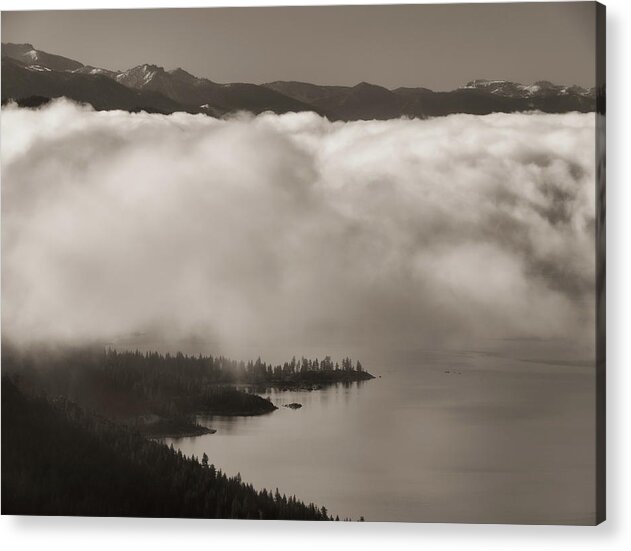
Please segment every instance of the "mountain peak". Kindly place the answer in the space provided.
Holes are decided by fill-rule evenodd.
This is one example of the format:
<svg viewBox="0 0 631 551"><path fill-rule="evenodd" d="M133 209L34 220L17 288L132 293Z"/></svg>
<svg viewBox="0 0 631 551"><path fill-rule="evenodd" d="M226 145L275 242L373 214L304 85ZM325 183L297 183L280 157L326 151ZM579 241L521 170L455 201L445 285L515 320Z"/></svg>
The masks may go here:
<svg viewBox="0 0 631 551"><path fill-rule="evenodd" d="M140 65L133 68L132 70L136 69L140 69L147 72L164 72L164 68L160 66L158 66L154 64L145 63Z"/></svg>
<svg viewBox="0 0 631 551"><path fill-rule="evenodd" d="M192 83L201 79L193 75L180 67L177 68L167 71L169 75L183 82Z"/></svg>
<svg viewBox="0 0 631 551"><path fill-rule="evenodd" d="M193 77L193 75L182 68L178 67L176 68L168 71L170 74L180 76L186 76Z"/></svg>
<svg viewBox="0 0 631 551"><path fill-rule="evenodd" d="M361 82L357 84L352 88L359 89L373 89L384 88L382 87L365 81L361 81Z"/></svg>
<svg viewBox="0 0 631 551"><path fill-rule="evenodd" d="M33 45L29 43L13 43L7 42L9 43L2 43L2 49L4 54L11 56L7 51L19 52L24 53L34 49Z"/></svg>
<svg viewBox="0 0 631 551"><path fill-rule="evenodd" d="M144 63L146 64L138 65L128 70L118 74L115 78L120 83L133 88L142 88L149 84L156 75L165 73L164 68L156 65Z"/></svg>
<svg viewBox="0 0 631 551"><path fill-rule="evenodd" d="M358 97L369 98L378 98L386 96L388 97L392 95L391 91L381 86L373 84L363 81L351 88L351 94Z"/></svg>
<svg viewBox="0 0 631 551"><path fill-rule="evenodd" d="M543 88L557 88L558 86L549 81L545 80L541 80L534 82L534 84Z"/></svg>
<svg viewBox="0 0 631 551"><path fill-rule="evenodd" d="M507 85L518 85L520 84L509 81L501 79L475 79L466 83L462 88L467 89L489 89L491 90L506 86Z"/></svg>
<svg viewBox="0 0 631 551"><path fill-rule="evenodd" d="M71 71L79 68L83 66L80 62L61 56L47 53L36 49L29 43L23 43L19 44L13 43L2 43L2 55L16 60L28 65L36 64L55 71Z"/></svg>

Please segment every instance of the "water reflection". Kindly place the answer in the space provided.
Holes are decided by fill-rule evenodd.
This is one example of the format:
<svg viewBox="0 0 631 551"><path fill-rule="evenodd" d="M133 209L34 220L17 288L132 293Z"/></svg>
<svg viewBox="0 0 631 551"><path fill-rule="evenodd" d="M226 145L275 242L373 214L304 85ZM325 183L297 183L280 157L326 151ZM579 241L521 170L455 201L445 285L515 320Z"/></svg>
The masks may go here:
<svg viewBox="0 0 631 551"><path fill-rule="evenodd" d="M324 505L334 514L370 520L565 523L587 523L594 519L594 368L545 349L538 360L513 351L511 355L481 351L425 351L387 363L378 363L373 370L384 378L308 391L266 389L264 393L280 409L268 415L255 417L203 416L197 421L218 431L214 434L191 438L167 439L187 455L207 453L216 465L231 475L238 472L249 482ZM281 407L294 402L303 405L299 410Z"/></svg>

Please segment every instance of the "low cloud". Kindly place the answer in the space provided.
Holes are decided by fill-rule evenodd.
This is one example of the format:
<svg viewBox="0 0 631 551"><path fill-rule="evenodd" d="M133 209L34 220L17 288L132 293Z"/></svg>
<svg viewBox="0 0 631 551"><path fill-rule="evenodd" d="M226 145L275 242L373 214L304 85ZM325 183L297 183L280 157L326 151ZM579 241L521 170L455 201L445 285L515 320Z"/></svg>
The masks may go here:
<svg viewBox="0 0 631 551"><path fill-rule="evenodd" d="M591 338L594 311L594 114L500 114L485 116L457 115L430 120L334 123L310 113L250 116L221 120L185 114L159 115L98 112L61 100L39 110L2 108L2 336L20 343L112 339L137 332L211 339L220 348L284 346L293 353L295 345L314 347L350 343L354 346L421 346L428 343L508 337Z"/></svg>

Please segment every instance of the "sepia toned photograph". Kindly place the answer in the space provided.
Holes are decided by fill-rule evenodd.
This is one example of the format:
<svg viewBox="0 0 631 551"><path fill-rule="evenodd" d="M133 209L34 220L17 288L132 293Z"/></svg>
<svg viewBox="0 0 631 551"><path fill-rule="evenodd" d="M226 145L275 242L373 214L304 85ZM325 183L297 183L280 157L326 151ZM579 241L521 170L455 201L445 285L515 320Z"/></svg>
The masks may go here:
<svg viewBox="0 0 631 551"><path fill-rule="evenodd" d="M437 523L597 525L605 518L605 7L589 2L561 2L29 11L2 11L1 108L1 511L3 515Z"/></svg>

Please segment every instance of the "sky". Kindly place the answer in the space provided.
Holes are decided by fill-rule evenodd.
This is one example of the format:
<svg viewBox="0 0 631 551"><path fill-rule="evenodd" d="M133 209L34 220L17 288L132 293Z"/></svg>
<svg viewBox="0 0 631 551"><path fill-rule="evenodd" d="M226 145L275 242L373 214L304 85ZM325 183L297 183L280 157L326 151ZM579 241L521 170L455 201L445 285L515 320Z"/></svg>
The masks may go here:
<svg viewBox="0 0 631 551"><path fill-rule="evenodd" d="M244 82L261 83L279 80L293 80L332 85L353 85L365 81L391 88L402 86L449 90L477 78L504 79L527 83L543 80L592 87L595 81L595 2L563 2L559 3L535 3L367 6L232 8L129 10L2 12L2 42L31 42L36 48L75 59L85 64L117 70L122 70L144 63L153 63L169 69L180 67L194 74L218 82Z"/></svg>

